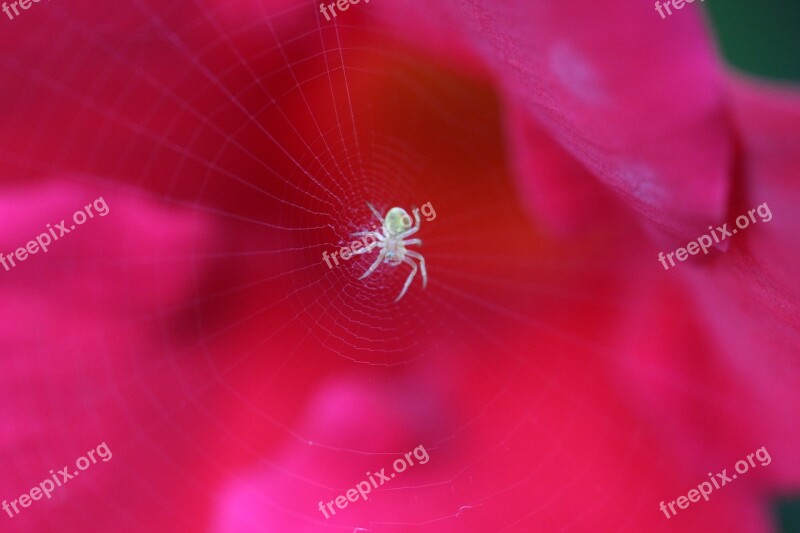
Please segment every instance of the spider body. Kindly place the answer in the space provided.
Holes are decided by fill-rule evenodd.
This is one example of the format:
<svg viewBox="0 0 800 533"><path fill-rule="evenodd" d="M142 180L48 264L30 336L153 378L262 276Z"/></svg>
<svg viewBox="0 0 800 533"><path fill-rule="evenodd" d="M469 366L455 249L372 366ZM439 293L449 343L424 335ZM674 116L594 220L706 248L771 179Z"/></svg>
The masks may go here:
<svg viewBox="0 0 800 533"><path fill-rule="evenodd" d="M392 207L387 213L382 225L385 234L398 235L411 227L412 223L411 218L405 210L399 207Z"/></svg>
<svg viewBox="0 0 800 533"><path fill-rule="evenodd" d="M374 240L363 248L355 251L354 256L370 252L376 248L380 249L379 255L370 267L359 279L363 279L371 274L384 262L394 267L404 263L408 264L412 270L395 302L399 301L403 297L410 285L418 269L417 265L412 259L418 260L420 264L419 268L422 273L423 289L427 284L427 275L424 257L418 253L406 248L410 245L421 245L422 241L418 238L406 239L418 231L421 223L418 209L412 210L416 222L412 224L411 216L403 209L399 207L392 207L383 218L371 204L367 203L369 208L381 223L381 229L377 231L358 232L351 235L356 236L371 236Z"/></svg>

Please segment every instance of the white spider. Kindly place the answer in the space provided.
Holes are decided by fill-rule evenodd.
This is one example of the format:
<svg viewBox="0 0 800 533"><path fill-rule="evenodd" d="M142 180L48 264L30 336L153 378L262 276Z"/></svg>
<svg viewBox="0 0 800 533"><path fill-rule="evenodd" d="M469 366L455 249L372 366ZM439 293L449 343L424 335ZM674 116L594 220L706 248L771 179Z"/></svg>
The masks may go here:
<svg viewBox="0 0 800 533"><path fill-rule="evenodd" d="M354 251L352 255L357 255L371 252L375 247L380 248L379 256L370 267L359 279L363 280L377 269L381 262L385 262L392 266L397 266L404 262L411 266L412 270L395 302L399 301L405 294L418 270L417 266L409 257L419 260L422 276L423 289L427 284L427 275L424 257L418 253L405 248L410 245L422 245L422 241L418 238L405 240L407 236L411 236L419 230L421 222L418 208L413 210L415 224L412 228L411 218L405 210L399 207L393 207L387 212L385 220L371 204L366 204L381 223L381 230L375 231L355 232L352 236L371 236L376 239L365 247Z"/></svg>

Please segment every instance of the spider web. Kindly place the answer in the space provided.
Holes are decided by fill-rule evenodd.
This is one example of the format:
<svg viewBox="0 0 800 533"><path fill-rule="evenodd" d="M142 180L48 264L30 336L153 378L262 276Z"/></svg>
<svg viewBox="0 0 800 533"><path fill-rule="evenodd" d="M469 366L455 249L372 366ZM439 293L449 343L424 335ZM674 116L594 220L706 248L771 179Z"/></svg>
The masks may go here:
<svg viewBox="0 0 800 533"><path fill-rule="evenodd" d="M614 310L617 304L596 287L612 270L587 261L603 243L584 243L578 256L539 235L518 200L508 166L496 94L479 80L455 72L379 29L380 8L361 3L328 24L313 5L289 3L196 2L157 3L138 0L109 6L77 2L40 4L5 26L2 93L15 102L1 131L10 140L25 126L26 143L0 148L5 172L29 181L70 174L92 195L105 195L112 213L96 227L120 217L123 235L84 233L93 242L91 261L36 257L42 271L24 290L47 290L56 300L73 275L113 273L112 289L142 282L137 269L144 267L161 304L156 310L129 309L120 329L151 334L151 340L119 349L116 328L101 328L65 343L69 330L49 335L25 354L40 365L65 365L62 373L77 376L78 396L53 391L39 400L42 428L34 432L28 461L10 458L4 471L17 495L39 481L41 472L74 459L105 438L115 454L109 474L87 472L96 482L62 489L62 502L43 502L9 526L93 530L113 526L130 530L225 526L227 486L244 477L262 514L292 530L527 530L534 525L580 529L608 500L574 513L571 524L551 522L575 491L602 492L599 486L620 480L586 480L582 463L599 459L603 448L580 459L563 454L561 444L587 432L644 456L639 436L620 434L620 422L595 406L583 388L590 379L563 358L609 359L598 332L574 330L570 317L588 310ZM376 255L359 256L329 270L321 258L352 241L351 233L376 228L367 201L379 208L433 206L437 218L423 221L419 234L430 277L426 291L417 275L403 300L393 303L409 272L383 264L368 279L358 280ZM421 443L432 459L409 470L368 502L357 502L327 522L315 507ZM124 245L153 212L124 210L128 202L198 221L197 247L128 251ZM631 502L615 529L628 529L653 501ZM350 408L337 410L326 401L347 384L357 391ZM177 300L166 297L175 278L158 272L179 272L188 294ZM98 352L89 370L75 359L75 350ZM563 404L563 420L547 419L555 404ZM78 287L73 302L62 303L67 310L81 308ZM34 392L20 392L17 402L32 400ZM250 530L273 530L252 519ZM556 476L559 486L542 486Z"/></svg>

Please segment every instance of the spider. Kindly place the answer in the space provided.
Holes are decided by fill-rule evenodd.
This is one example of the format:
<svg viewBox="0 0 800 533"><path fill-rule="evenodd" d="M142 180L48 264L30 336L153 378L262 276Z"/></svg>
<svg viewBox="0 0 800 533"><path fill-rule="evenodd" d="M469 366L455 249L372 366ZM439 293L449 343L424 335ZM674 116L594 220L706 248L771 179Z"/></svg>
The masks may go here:
<svg viewBox="0 0 800 533"><path fill-rule="evenodd" d="M417 259L420 264L423 288L427 286L427 275L424 257L419 253L405 249L410 245L423 245L419 238L405 239L419 230L421 222L418 208L412 210L416 224L412 227L411 218L405 210L399 207L393 207L387 213L384 219L371 203L367 203L368 207L381 223L381 230L357 232L351 236L370 236L375 239L364 247L354 251L352 255L357 255L371 252L375 247L380 248L380 252L377 258L370 267L358 280L362 280L374 272L383 261L394 267L404 263L411 266L412 270L395 302L399 301L403 297L410 285L418 269L417 265L410 258Z"/></svg>

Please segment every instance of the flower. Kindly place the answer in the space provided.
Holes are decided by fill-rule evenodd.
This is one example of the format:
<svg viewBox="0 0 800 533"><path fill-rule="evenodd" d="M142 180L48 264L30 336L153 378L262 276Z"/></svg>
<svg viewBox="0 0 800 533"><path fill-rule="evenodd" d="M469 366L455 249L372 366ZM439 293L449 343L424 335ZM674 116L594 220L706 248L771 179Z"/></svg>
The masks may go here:
<svg viewBox="0 0 800 533"><path fill-rule="evenodd" d="M24 41L27 19L14 21L15 57L5 62L2 94L15 105L4 123L4 254L102 194L110 215L86 224L50 251L3 273L4 465L1 497L11 500L103 440L116 460L98 465L5 523L28 530L133 531L315 531L331 527L384 531L608 530L677 527L689 530L769 530L769 497L798 485L792 418L797 411L797 260L785 244L794 234L800 96L728 74L717 58L698 9L664 22L638 3L588 4L534 5L521 1L354 3L332 23L302 2L214 2L158 8L141 3L107 10L76 0L70 9L53 6ZM366 202L385 212L392 206L436 205L437 220L420 228L430 281L392 304L407 274L386 265L361 282L369 256L328 270L319 254L375 224ZM775 217L684 268L665 272L655 259L658 251L685 244L726 219L767 200ZM764 445L776 463L742 475L731 488L667 519L658 502L672 500ZM431 457L327 520L317 508L421 443Z"/></svg>

